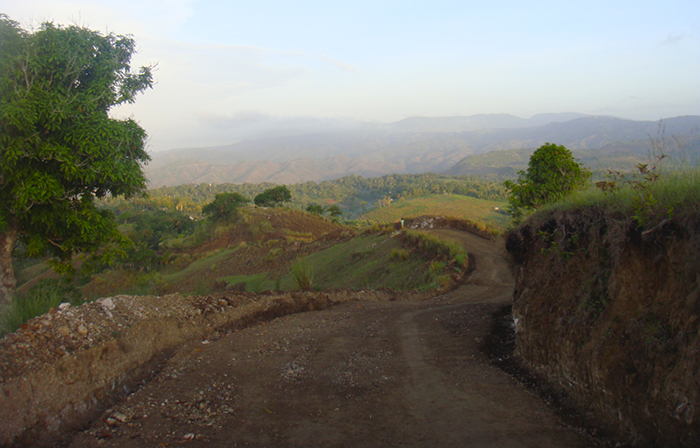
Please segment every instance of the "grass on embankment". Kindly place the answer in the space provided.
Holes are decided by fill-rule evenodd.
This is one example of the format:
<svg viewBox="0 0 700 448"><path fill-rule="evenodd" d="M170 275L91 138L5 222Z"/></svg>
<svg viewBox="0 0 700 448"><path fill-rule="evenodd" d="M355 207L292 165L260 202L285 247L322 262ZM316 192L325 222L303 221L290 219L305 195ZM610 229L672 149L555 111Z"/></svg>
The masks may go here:
<svg viewBox="0 0 700 448"><path fill-rule="evenodd" d="M336 245L325 250L314 253L303 258L307 270L312 279L312 289L369 289L388 288L400 290L424 290L441 286L446 281L445 262L441 265L431 263L427 258L411 253L398 238L385 235L364 235ZM246 276L230 276L225 278L228 285L245 283L248 291L257 292L274 289L291 290L300 288L294 274L290 271L279 275L263 273Z"/></svg>
<svg viewBox="0 0 700 448"><path fill-rule="evenodd" d="M628 176L622 179L615 179L615 185L605 191L593 185L584 190L578 191L564 200L544 207L530 219L540 219L557 210L581 210L593 207L605 209L609 214L632 220L637 226L644 230L649 230L671 219L679 219L697 212L700 207L700 168L689 168L657 172L658 176L654 181L650 177Z"/></svg>
<svg viewBox="0 0 700 448"><path fill-rule="evenodd" d="M373 210L362 216L359 220L388 223L398 222L402 218L406 218L426 215L441 216L447 216L469 220L475 222L481 222L500 231L504 230L507 226L509 218L507 214L503 213L507 204L502 202L479 199L471 197L453 194L449 195L439 194L432 194L415 198L395 200L391 205Z"/></svg>

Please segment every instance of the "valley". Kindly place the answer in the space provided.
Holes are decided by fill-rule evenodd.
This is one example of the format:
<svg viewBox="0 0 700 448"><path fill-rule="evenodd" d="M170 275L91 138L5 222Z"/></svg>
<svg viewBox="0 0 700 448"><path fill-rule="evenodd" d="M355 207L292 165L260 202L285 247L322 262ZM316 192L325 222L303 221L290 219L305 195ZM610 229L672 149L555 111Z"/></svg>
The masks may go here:
<svg viewBox="0 0 700 448"><path fill-rule="evenodd" d="M573 152L583 164L607 163L593 179L625 178L618 167L643 166L641 132L649 131L650 123L625 124L628 131L605 128L616 120L585 117L548 125L500 130L494 141L487 129L426 136L391 134L397 145L389 150L372 137L363 144L376 150L361 154L363 146L354 146L356 159L344 154L329 155L335 167L350 167L363 156L374 171L319 181L325 171L309 159L274 162L302 168L298 178L268 177L264 183L209 183L184 160L154 166L174 166L204 182L154 188L149 195L129 201L107 198L100 205L115 214L120 231L132 244L105 248L96 258L75 259L76 274L62 281L41 259L17 259L20 301L44 307L10 323L11 311L3 315L1 361L7 406L8 443L81 446L143 446L179 444L198 446L306 446L320 441L325 446L346 446L349 439L370 446L424 446L426 442L443 446L605 446L600 427L626 441L626 430L593 422L591 436L572 415L548 407L497 366L527 365L530 357L512 356L512 340L500 340L494 332L501 316L508 316L515 289L499 236L509 224L503 180L526 166L531 149L516 146L523 135L535 142L544 127L577 147ZM674 139L677 154L669 150L663 133L651 138L652 156L680 161L694 158L698 142L693 117L678 117L668 126L690 132L688 139ZM637 225L666 213L662 226L694 198L662 205L630 199ZM290 180L288 207L253 206L250 201L285 178ZM215 219L201 208L222 195L235 193L240 200L227 219ZM414 156L417 171L440 159L442 174L411 173L404 161L396 162L391 154ZM627 182L643 195L656 180L637 181ZM460 140L484 144L461 155ZM383 161L392 159L391 173L380 176ZM274 172L256 162L247 172ZM70 386L60 394L46 387L55 383ZM596 310L605 308L608 299L594 299ZM557 384L557 374L535 384ZM325 136L327 154L337 151ZM532 342L543 334L528 329ZM682 402L683 418L694 420ZM570 245L566 225L562 226L567 249ZM197 160L207 174L216 170ZM40 395L46 409L34 407ZM597 197L590 189L581 200ZM541 253L563 250L558 244ZM430 153L439 139L442 150ZM546 366L532 365L535 370L548 372ZM676 329L661 325L664 335ZM225 151L213 155L226 162ZM563 251L562 261L574 254Z"/></svg>
<svg viewBox="0 0 700 448"><path fill-rule="evenodd" d="M522 3L414 2L131 2L8 2L0 14L0 448L276 447L693 448L700 446L700 212L700 124L698 86L697 0L655 4Z"/></svg>

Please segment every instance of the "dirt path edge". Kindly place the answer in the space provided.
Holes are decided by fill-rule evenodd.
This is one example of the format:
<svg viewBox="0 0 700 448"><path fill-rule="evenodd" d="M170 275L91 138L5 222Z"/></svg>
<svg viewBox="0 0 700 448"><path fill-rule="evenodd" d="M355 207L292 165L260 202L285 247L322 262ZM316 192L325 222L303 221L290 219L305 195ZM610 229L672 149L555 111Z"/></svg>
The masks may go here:
<svg viewBox="0 0 700 448"><path fill-rule="evenodd" d="M173 295L165 297L146 297L119 296L101 300L72 309L53 312L32 320L16 333L0 340L0 403L0 446L44 446L52 444L98 417L102 411L137 388L159 371L161 365L178 346L198 338L204 341L216 339L225 333L288 314L324 309L335 304L351 301L415 300L434 296L437 292L382 291L291 292L256 295L245 293L192 297Z"/></svg>

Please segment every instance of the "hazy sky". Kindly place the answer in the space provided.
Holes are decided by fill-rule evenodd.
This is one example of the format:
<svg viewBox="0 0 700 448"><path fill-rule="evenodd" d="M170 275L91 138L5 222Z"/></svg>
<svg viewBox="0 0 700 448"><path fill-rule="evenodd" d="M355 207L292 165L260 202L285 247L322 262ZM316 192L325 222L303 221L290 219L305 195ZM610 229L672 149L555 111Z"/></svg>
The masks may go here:
<svg viewBox="0 0 700 448"><path fill-rule="evenodd" d="M134 66L158 63L155 88L138 97L136 104L115 111L115 115L132 115L150 133L152 150L231 143L229 130L255 122L271 123L303 117L389 122L412 116L447 116L505 112L525 118L538 113L575 112L651 120L687 114L700 115L700 1L593 0L519 1L360 1L314 1L74 0L70 1L0 0L0 11L28 28L48 19L58 24L76 23L96 30L133 35L140 51L133 60Z"/></svg>

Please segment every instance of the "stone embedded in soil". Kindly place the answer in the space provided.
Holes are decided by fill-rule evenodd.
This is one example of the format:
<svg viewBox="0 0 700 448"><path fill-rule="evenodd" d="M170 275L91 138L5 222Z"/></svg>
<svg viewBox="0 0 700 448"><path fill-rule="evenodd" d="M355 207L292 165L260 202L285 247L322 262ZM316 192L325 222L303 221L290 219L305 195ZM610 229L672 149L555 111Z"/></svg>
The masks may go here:
<svg viewBox="0 0 700 448"><path fill-rule="evenodd" d="M127 416L121 413L116 412L111 416L115 419L120 422L125 423L129 420Z"/></svg>
<svg viewBox="0 0 700 448"><path fill-rule="evenodd" d="M111 299L113 298L104 298L97 301L97 302L101 304L104 309L107 310L111 311L115 309L115 305L113 300Z"/></svg>

